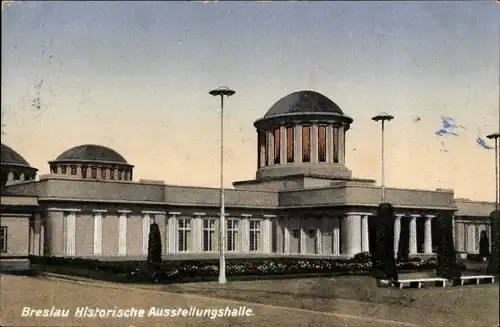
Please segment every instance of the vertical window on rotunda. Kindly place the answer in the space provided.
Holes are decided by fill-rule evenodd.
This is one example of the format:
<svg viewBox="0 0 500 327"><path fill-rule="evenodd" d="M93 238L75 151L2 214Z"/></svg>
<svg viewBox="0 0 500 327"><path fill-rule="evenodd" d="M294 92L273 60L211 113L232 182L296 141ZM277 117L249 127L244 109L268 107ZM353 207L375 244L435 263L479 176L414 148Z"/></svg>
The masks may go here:
<svg viewBox="0 0 500 327"><path fill-rule="evenodd" d="M106 168L101 168L101 179L106 179Z"/></svg>
<svg viewBox="0 0 500 327"><path fill-rule="evenodd" d="M77 167L75 166L71 166L71 175L76 175L77 173Z"/></svg>
<svg viewBox="0 0 500 327"><path fill-rule="evenodd" d="M281 156L280 154L281 150L280 133L280 127L276 127L275 129L274 127L274 164L280 164L280 160Z"/></svg>
<svg viewBox="0 0 500 327"><path fill-rule="evenodd" d="M287 163L293 163L294 161L294 127L292 126L288 126L287 129Z"/></svg>
<svg viewBox="0 0 500 327"><path fill-rule="evenodd" d="M332 149L333 161L334 163L338 163L339 161L339 128L334 126L333 135Z"/></svg>
<svg viewBox="0 0 500 327"><path fill-rule="evenodd" d="M115 170L116 169L112 168L110 170L110 180L114 180L115 178Z"/></svg>
<svg viewBox="0 0 500 327"><path fill-rule="evenodd" d="M87 168L86 166L82 166L82 178L87 178Z"/></svg>
<svg viewBox="0 0 500 327"><path fill-rule="evenodd" d="M92 167L91 170L91 178L93 179L97 179L97 169L96 167Z"/></svg>
<svg viewBox="0 0 500 327"><path fill-rule="evenodd" d="M267 131L264 131L264 166L267 166L269 163L269 137Z"/></svg>
<svg viewBox="0 0 500 327"><path fill-rule="evenodd" d="M66 174L67 172L67 168L64 164L62 167L61 165L62 173L62 174Z"/></svg>
<svg viewBox="0 0 500 327"><path fill-rule="evenodd" d="M55 166L51 166L51 168L50 169L52 174L56 174L57 172L57 167Z"/></svg>
<svg viewBox="0 0 500 327"><path fill-rule="evenodd" d="M321 162L326 162L326 126L324 125L319 125L318 128L318 161Z"/></svg>
<svg viewBox="0 0 500 327"><path fill-rule="evenodd" d="M303 125L302 128L302 162L310 162L311 146L311 126L307 125Z"/></svg>
<svg viewBox="0 0 500 327"><path fill-rule="evenodd" d="M265 132L263 131L258 131L258 155L258 168L262 167L263 166L262 161L263 156L265 156L265 149L266 145L265 140Z"/></svg>

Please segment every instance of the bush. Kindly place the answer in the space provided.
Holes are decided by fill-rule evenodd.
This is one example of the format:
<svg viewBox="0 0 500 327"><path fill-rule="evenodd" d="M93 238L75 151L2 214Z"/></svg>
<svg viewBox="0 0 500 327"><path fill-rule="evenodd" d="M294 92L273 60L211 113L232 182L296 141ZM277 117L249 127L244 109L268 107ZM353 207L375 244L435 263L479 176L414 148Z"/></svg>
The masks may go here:
<svg viewBox="0 0 500 327"><path fill-rule="evenodd" d="M370 255L366 253L359 253L352 259L347 260L331 259L309 259L285 258L259 259L255 258L241 259L231 259L226 262L226 274L231 277L248 276L274 276L320 274L335 274L368 273L372 267ZM151 280L151 271L147 261L125 261L121 262L89 260L90 259L44 257L37 257L31 262L54 267L74 267L110 275L108 279L116 281L142 282ZM160 269L156 271L155 278L167 282L186 282L199 280L214 279L218 277L218 260L172 260L164 262ZM424 260L410 260L397 262L398 271L416 270L420 271L436 269L437 263L435 259Z"/></svg>
<svg viewBox="0 0 500 327"><path fill-rule="evenodd" d="M150 230L148 242L148 250L147 263L149 272L154 281L158 273L161 269L162 259L162 251L161 236L160 231L158 226L155 222L150 225Z"/></svg>

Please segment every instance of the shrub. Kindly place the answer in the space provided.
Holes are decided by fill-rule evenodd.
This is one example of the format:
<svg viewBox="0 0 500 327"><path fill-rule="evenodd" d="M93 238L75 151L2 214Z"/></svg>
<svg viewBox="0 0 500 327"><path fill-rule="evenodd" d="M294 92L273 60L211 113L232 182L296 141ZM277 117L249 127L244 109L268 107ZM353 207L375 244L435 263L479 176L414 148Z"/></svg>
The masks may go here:
<svg viewBox="0 0 500 327"><path fill-rule="evenodd" d="M150 229L148 241L148 250L147 263L149 272L154 281L157 274L161 267L162 259L162 251L161 236L160 231L158 226L155 222L150 225Z"/></svg>

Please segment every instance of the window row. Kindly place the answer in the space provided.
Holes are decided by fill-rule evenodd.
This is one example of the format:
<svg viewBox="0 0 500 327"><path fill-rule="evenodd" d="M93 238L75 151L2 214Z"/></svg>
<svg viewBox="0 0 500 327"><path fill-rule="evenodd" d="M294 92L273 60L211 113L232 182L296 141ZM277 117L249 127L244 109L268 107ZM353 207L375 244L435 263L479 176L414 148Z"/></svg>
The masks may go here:
<svg viewBox="0 0 500 327"><path fill-rule="evenodd" d="M217 225L218 219L211 219L203 219L203 251L217 251L216 244L217 246L218 236L217 232L218 230ZM191 239L192 231L190 218L182 218L178 220L178 251L182 252L191 251ZM228 219L226 222L226 251L239 251L240 220L238 219ZM249 251L259 251L260 249L261 220L250 220L249 237Z"/></svg>
<svg viewBox="0 0 500 327"><path fill-rule="evenodd" d="M107 168L100 168L100 179L121 180L132 180L132 171L125 169L113 169L109 170L109 179L107 176ZM55 166L51 166L51 174L58 174L58 167L62 168L60 173L64 175L69 173L74 176L78 175L77 166L64 166L66 165L57 166L53 165ZM98 179L98 167L90 167L90 179ZM88 167L84 166L81 166L80 176L85 179L88 178Z"/></svg>
<svg viewBox="0 0 500 327"><path fill-rule="evenodd" d="M281 127L275 127L271 136L265 131L258 131L258 168L264 167L273 164L280 164L282 152L281 150L282 142ZM301 125L301 132L302 140L301 145L302 155L301 162L311 162L312 142L312 125ZM327 125L317 125L317 144L318 162L327 162ZM285 128L286 142L286 149L285 153L286 159L286 163L293 163L295 160L295 126L288 126ZM339 163L339 139L340 137L339 128L334 127L333 132L333 139L330 143L330 150L333 155L333 163ZM271 146L273 147L273 156L271 159L269 154Z"/></svg>
<svg viewBox="0 0 500 327"><path fill-rule="evenodd" d="M7 251L7 227L5 226L0 226L0 253L6 253Z"/></svg>

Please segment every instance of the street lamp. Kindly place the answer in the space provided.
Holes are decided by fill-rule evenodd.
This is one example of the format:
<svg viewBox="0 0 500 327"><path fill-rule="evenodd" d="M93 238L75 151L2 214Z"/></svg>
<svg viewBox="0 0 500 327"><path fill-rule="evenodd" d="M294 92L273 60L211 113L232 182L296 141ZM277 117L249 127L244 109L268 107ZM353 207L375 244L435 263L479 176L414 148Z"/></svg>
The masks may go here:
<svg viewBox="0 0 500 327"><path fill-rule="evenodd" d="M226 284L225 263L225 214L223 176L223 165L224 161L223 150L224 122L223 115L224 109L224 96L228 97L234 95L235 91L228 88L224 86L222 86L209 92L210 95L215 96L220 96L221 103L220 122L220 161L221 159L220 168L220 211L219 234L219 284Z"/></svg>
<svg viewBox="0 0 500 327"><path fill-rule="evenodd" d="M385 121L389 121L393 119L394 117L386 113L382 113L378 115L373 117L372 116L372 120L377 121L375 122L381 121L381 172L382 186L381 203L385 203L385 184L384 151L384 125Z"/></svg>
<svg viewBox="0 0 500 327"><path fill-rule="evenodd" d="M498 152L498 141L500 134L498 133L494 133L486 136L489 139L494 139L495 143L495 213L491 216L490 227L491 234L490 236L492 240L492 250L491 257L488 269L496 272L498 268L498 255L499 237L498 233L499 205L499 189ZM497 223L495 223L494 219L497 219ZM492 228L496 225L496 229Z"/></svg>

